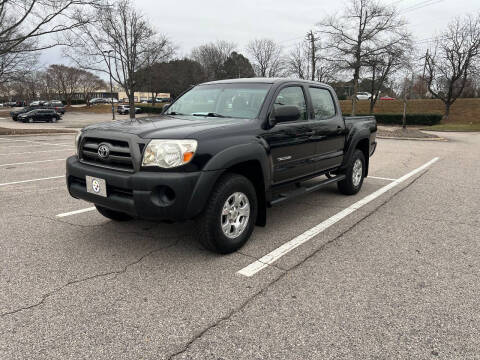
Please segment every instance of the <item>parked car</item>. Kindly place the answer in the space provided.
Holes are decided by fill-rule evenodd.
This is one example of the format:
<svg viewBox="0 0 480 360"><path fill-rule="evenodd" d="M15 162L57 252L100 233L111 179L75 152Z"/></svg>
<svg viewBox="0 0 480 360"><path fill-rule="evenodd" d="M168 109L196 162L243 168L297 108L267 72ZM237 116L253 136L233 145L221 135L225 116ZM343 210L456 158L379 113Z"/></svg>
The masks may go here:
<svg viewBox="0 0 480 360"><path fill-rule="evenodd" d="M4 104L2 103L0 103L0 107L3 108L4 106Z"/></svg>
<svg viewBox="0 0 480 360"><path fill-rule="evenodd" d="M100 104L104 104L108 103L108 100L105 98L94 98L92 99L88 102L92 105Z"/></svg>
<svg viewBox="0 0 480 360"><path fill-rule="evenodd" d="M372 96L370 93L366 92L358 92L356 96L357 100L370 100Z"/></svg>
<svg viewBox="0 0 480 360"><path fill-rule="evenodd" d="M61 115L57 113L54 109L37 109L18 115L18 121L27 122L31 123L34 122L50 122L54 123L61 119Z"/></svg>
<svg viewBox="0 0 480 360"><path fill-rule="evenodd" d="M110 219L122 221L134 218L174 221L197 219L199 240L206 248L219 253L230 253L240 248L249 238L256 225L265 226L267 218L267 207L318 189L328 184L337 183L340 193L354 195L361 189L364 177L368 176L369 158L376 149L376 121L373 116L343 117L337 97L330 86L313 81L257 78L218 81L197 85L181 96L159 116L136 122L122 120L87 126L76 137L77 154L67 159L66 173L68 190L71 196L94 203L100 213ZM304 181L318 177L314 185ZM290 220L295 222L295 213Z"/></svg>
<svg viewBox="0 0 480 360"><path fill-rule="evenodd" d="M387 96L384 96L380 97L380 100L390 101L391 100L396 100L395 98Z"/></svg>
<svg viewBox="0 0 480 360"><path fill-rule="evenodd" d="M29 112L35 109L34 107L30 107L29 106L16 110L10 112L10 115L14 121L16 121L18 120L18 116L25 113Z"/></svg>
<svg viewBox="0 0 480 360"><path fill-rule="evenodd" d="M46 101L38 100L39 101L34 101L29 104L29 106L34 107L44 106L47 102Z"/></svg>
<svg viewBox="0 0 480 360"><path fill-rule="evenodd" d="M130 106L128 105L118 105L117 108L117 112L120 114L124 115L129 114L130 110ZM135 113L141 113L141 108L135 107Z"/></svg>
<svg viewBox="0 0 480 360"><path fill-rule="evenodd" d="M54 109L56 112L62 114L62 115L65 114L66 109L62 102L58 100L52 100L48 102L43 105L47 108L49 108Z"/></svg>
<svg viewBox="0 0 480 360"><path fill-rule="evenodd" d="M106 102L106 103L111 104L113 101L113 103L117 103L119 102L118 99L114 98L105 98Z"/></svg>

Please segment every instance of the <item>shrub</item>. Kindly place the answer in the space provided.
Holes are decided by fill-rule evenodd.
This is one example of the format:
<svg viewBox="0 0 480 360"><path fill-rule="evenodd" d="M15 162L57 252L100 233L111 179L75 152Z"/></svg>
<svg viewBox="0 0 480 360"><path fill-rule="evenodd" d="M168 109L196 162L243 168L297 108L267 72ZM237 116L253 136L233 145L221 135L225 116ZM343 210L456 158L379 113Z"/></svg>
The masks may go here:
<svg viewBox="0 0 480 360"><path fill-rule="evenodd" d="M143 111L141 112L145 113L160 114L163 110L163 104L156 103L155 106L149 105L144 105L146 104L135 106L138 107Z"/></svg>
<svg viewBox="0 0 480 360"><path fill-rule="evenodd" d="M406 119L407 125L435 125L440 123L442 119L442 114L407 114ZM403 114L399 113L400 114L373 114L379 124L390 124L401 125L403 122ZM367 116L370 114L360 114L357 116ZM349 115L343 114L347 117Z"/></svg>
<svg viewBox="0 0 480 360"><path fill-rule="evenodd" d="M86 101L85 100L77 99L73 99L75 100L71 100L71 105L79 105L86 104ZM66 102L67 101L62 101L65 106Z"/></svg>

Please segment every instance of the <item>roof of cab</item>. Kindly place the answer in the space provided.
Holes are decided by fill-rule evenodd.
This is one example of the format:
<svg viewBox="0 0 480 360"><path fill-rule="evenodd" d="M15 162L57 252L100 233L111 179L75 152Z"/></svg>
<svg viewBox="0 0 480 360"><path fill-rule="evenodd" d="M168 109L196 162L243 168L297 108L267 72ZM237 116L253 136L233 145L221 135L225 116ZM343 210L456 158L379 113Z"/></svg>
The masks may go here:
<svg viewBox="0 0 480 360"><path fill-rule="evenodd" d="M313 81L299 79L285 78L266 78L257 77L253 78L248 78L230 79L213 81L200 84L199 85L225 84L246 83L251 83L276 84L292 82L301 83L313 84L317 85L322 84L320 85L325 85L325 84Z"/></svg>

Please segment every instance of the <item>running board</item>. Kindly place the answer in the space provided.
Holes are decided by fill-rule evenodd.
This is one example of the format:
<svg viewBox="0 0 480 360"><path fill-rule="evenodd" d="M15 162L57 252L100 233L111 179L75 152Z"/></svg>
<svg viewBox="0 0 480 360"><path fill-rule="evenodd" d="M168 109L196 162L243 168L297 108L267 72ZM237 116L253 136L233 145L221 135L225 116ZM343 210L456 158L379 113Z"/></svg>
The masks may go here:
<svg viewBox="0 0 480 360"><path fill-rule="evenodd" d="M337 182L343 180L347 177L343 175L338 175L334 177L326 179L321 182L311 186L298 187L292 191L280 193L279 195L268 204L275 205L282 202L298 196L313 192L329 184Z"/></svg>

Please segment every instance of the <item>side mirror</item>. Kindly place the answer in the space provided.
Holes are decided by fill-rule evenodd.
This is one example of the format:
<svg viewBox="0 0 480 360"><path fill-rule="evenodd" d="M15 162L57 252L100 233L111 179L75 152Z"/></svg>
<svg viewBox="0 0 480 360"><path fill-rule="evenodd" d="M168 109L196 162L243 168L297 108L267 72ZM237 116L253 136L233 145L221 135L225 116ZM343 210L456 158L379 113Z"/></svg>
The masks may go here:
<svg viewBox="0 0 480 360"><path fill-rule="evenodd" d="M170 106L170 104L167 104L163 106L162 110L162 114L165 114Z"/></svg>
<svg viewBox="0 0 480 360"><path fill-rule="evenodd" d="M280 106L282 107L277 107L271 114L269 121L271 127L272 127L277 123L295 121L299 119L300 119L301 115L299 110L298 107L294 106Z"/></svg>

